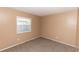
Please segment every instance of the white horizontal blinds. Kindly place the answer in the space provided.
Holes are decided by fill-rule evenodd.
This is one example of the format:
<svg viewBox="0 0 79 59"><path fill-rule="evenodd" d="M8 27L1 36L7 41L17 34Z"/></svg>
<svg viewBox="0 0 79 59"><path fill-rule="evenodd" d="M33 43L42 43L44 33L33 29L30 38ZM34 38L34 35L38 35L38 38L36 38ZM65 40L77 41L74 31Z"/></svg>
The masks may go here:
<svg viewBox="0 0 79 59"><path fill-rule="evenodd" d="M17 33L30 32L31 32L31 20L32 19L28 18L17 16Z"/></svg>

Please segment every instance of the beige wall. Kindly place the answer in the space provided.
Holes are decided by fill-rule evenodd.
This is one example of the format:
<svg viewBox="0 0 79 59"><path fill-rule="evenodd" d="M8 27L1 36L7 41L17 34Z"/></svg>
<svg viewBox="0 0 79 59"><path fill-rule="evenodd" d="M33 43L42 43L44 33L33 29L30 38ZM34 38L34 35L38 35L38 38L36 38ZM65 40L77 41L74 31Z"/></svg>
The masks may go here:
<svg viewBox="0 0 79 59"><path fill-rule="evenodd" d="M0 8L0 49L5 48L12 45L20 43L24 41L26 41L30 40L30 39L35 37L40 36L40 33L42 37L46 37L54 39L57 41L60 41L65 43L66 44L73 45L71 46L76 46L77 42L76 44L77 39L76 41L77 37L77 33L79 35L77 32L77 10L75 10L67 12L57 14L53 15L46 16L42 17L35 16L24 12L18 11L8 8ZM16 16L20 16L32 18L32 32L30 32L19 34L17 36L16 31Z"/></svg>
<svg viewBox="0 0 79 59"><path fill-rule="evenodd" d="M43 37L46 37L54 39L59 42L59 41L72 46L76 46L76 37L77 23L77 10L72 10L74 11L70 11L66 12L53 15L51 15L43 17L42 18L41 23L42 21L42 28L40 29L42 29L41 33Z"/></svg>
<svg viewBox="0 0 79 59"><path fill-rule="evenodd" d="M78 49L79 52L79 8L78 10L78 14L77 25L77 39L76 41L77 43L76 42Z"/></svg>
<svg viewBox="0 0 79 59"><path fill-rule="evenodd" d="M39 23L40 19L39 21L40 17L31 15L31 14L26 13L18 11L8 8L0 8L0 49L5 48L12 45L17 44L26 40L33 38L37 36L39 36L40 29L39 31L40 25L40 21ZM20 16L32 18L32 32L24 33L17 35L16 34L16 16ZM17 40L17 38L18 38L18 39Z"/></svg>

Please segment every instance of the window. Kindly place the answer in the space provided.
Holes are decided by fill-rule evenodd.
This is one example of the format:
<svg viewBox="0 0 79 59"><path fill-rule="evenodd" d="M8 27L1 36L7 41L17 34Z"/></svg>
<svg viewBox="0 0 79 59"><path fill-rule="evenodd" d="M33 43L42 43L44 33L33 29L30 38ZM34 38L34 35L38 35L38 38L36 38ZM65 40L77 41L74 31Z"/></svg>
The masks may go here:
<svg viewBox="0 0 79 59"><path fill-rule="evenodd" d="M31 32L31 20L32 19L28 18L17 16L17 34L27 32Z"/></svg>

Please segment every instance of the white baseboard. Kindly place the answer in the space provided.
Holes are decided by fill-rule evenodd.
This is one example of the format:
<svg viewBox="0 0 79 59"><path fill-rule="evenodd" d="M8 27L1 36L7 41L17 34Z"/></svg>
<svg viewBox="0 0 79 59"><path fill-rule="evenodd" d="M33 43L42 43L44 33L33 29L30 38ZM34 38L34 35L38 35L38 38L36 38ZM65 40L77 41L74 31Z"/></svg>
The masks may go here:
<svg viewBox="0 0 79 59"><path fill-rule="evenodd" d="M52 40L56 42L58 42L66 45L76 48L78 48L74 45L73 45L60 41L47 36L48 35L41 35L41 37Z"/></svg>
<svg viewBox="0 0 79 59"><path fill-rule="evenodd" d="M1 49L0 51L4 51L5 50L13 47L24 43L35 39L41 37L51 40L53 40L53 41L61 43L66 45L71 46L75 48L77 47L75 46L70 44L64 43L66 42L59 41L55 39L51 38L46 35L40 35L38 36L28 40L26 40L20 43L15 44L5 48Z"/></svg>
<svg viewBox="0 0 79 59"><path fill-rule="evenodd" d="M32 39L26 40L20 43L15 44L5 48L1 49L0 51L4 51L5 50L16 46L24 43L35 39L41 37L39 36L33 38Z"/></svg>

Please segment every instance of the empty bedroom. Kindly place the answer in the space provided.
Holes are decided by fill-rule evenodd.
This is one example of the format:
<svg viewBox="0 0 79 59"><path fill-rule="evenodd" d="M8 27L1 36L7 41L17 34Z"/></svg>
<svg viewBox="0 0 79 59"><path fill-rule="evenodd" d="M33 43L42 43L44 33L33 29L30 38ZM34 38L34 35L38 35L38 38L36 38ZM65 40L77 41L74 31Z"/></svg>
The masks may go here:
<svg viewBox="0 0 79 59"><path fill-rule="evenodd" d="M78 52L79 50L79 8L75 7L4 7L0 7L0 52Z"/></svg>

